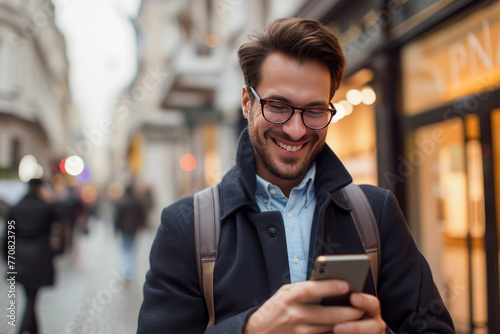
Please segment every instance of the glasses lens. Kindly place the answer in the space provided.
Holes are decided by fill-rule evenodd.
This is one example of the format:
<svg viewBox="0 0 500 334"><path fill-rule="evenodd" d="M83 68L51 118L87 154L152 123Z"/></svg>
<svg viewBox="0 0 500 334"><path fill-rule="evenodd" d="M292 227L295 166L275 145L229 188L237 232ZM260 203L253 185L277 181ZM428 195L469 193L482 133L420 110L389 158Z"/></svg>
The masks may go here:
<svg viewBox="0 0 500 334"><path fill-rule="evenodd" d="M311 128L322 128L326 126L330 122L331 116L331 112L326 108L322 109L307 110L303 112L303 118L305 125Z"/></svg>
<svg viewBox="0 0 500 334"><path fill-rule="evenodd" d="M293 111L291 107L285 104L279 102L273 101L267 101L264 107L264 115L267 120L271 122L281 123L286 121L290 116Z"/></svg>

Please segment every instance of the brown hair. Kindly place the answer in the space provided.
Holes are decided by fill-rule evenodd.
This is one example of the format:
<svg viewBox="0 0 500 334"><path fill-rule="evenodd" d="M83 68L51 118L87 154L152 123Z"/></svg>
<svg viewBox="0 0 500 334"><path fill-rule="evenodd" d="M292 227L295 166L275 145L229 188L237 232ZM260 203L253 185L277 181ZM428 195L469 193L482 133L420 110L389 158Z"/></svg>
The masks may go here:
<svg viewBox="0 0 500 334"><path fill-rule="evenodd" d="M256 87L260 81L261 77L261 68L262 64L268 55L275 52L279 52L300 62L314 60L324 64L329 68L331 78L330 99L332 98L335 92L339 87L342 79L345 63L342 49L336 36L324 25L317 21L308 19L296 18L284 18L275 20L271 23L261 32L251 36L251 41L244 44L239 48L238 53L240 67L243 73L246 85Z"/></svg>

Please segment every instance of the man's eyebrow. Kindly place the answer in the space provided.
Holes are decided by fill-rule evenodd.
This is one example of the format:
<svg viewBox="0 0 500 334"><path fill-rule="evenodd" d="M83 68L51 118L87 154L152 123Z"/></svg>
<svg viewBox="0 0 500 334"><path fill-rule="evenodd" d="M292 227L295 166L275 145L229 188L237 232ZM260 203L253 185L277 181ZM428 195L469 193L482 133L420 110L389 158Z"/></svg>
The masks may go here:
<svg viewBox="0 0 500 334"><path fill-rule="evenodd" d="M284 97L280 95L274 94L264 98L262 99L269 100L274 100L284 102L288 104L293 105L290 101L290 100L285 97ZM322 100L321 101L317 101L311 102L306 105L300 107L306 108L311 107L328 107L328 103Z"/></svg>

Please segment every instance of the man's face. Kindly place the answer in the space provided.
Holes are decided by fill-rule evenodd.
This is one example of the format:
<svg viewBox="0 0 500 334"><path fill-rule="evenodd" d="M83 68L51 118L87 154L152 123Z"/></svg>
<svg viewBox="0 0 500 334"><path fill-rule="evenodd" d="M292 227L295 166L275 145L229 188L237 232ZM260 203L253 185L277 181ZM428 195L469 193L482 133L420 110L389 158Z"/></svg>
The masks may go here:
<svg viewBox="0 0 500 334"><path fill-rule="evenodd" d="M248 129L255 153L257 174L266 180L277 185L281 184L285 181L295 181L298 185L312 165L314 160L323 147L326 138L327 128L320 130L311 130L302 123L301 112L297 109L290 120L283 124L273 124L264 119L260 103L255 99L250 104L250 97L252 93L243 88L242 104L243 114L248 120ZM301 63L280 53L272 53L264 60L261 70L261 81L257 87L253 87L262 99L269 99L282 101L297 107L304 107L317 106L328 107L330 90L330 74L326 65L313 61L309 61Z"/></svg>

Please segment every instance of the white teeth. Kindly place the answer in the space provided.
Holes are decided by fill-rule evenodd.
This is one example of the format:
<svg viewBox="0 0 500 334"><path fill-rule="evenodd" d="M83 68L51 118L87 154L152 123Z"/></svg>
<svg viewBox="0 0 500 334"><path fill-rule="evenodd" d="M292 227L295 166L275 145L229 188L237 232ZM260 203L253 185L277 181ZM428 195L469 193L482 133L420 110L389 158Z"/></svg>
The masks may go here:
<svg viewBox="0 0 500 334"><path fill-rule="evenodd" d="M284 149L289 152L295 152L301 149L303 145L295 146L286 145L280 142L277 142L278 145L283 149Z"/></svg>

